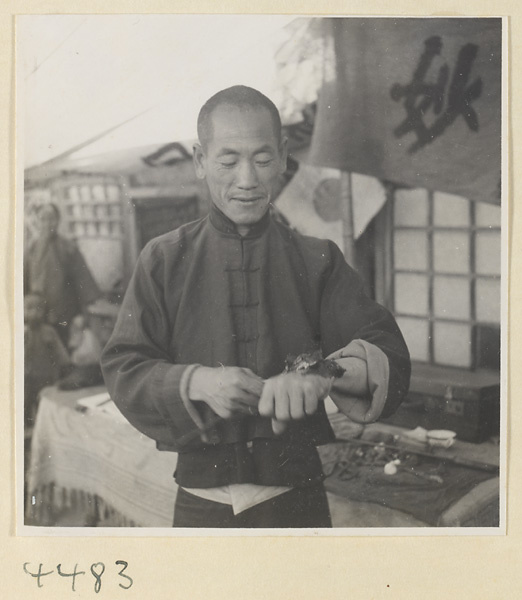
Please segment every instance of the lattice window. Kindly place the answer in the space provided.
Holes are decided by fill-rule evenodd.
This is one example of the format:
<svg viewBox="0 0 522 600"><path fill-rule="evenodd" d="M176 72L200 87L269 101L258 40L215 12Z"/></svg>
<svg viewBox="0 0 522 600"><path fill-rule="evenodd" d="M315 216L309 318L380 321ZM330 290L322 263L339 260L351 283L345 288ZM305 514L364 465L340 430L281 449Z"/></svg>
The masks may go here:
<svg viewBox="0 0 522 600"><path fill-rule="evenodd" d="M121 196L120 188L116 183L109 181L105 182L101 181L94 182L86 181L71 182L62 189L63 198L61 204L63 213L62 217L67 224L67 231L70 236L76 238L102 238L121 239L123 235Z"/></svg>
<svg viewBox="0 0 522 600"><path fill-rule="evenodd" d="M498 368L500 340L500 268L501 220L500 207L469 201L461 197L418 190L396 190L392 195L391 236L389 264L391 275L390 279L389 303L405 336L413 359L427 363L468 368L488 367Z"/></svg>

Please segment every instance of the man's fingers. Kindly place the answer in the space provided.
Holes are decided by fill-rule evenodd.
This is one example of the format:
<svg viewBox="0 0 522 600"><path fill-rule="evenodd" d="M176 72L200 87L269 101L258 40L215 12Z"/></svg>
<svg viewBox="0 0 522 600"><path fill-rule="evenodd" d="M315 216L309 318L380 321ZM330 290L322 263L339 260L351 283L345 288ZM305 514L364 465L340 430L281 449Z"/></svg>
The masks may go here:
<svg viewBox="0 0 522 600"><path fill-rule="evenodd" d="M237 385L238 387L245 392L259 399L263 391L264 387L264 381L248 369L241 369L239 373L238 372Z"/></svg>
<svg viewBox="0 0 522 600"><path fill-rule="evenodd" d="M257 407L259 403L259 395L255 395L248 393L243 390L239 389L234 389L233 397L233 401L239 403L243 404L250 407Z"/></svg>
<svg viewBox="0 0 522 600"><path fill-rule="evenodd" d="M327 392L329 382L318 376L306 376L290 374L284 374L265 381L258 404L259 415L266 417L271 417L276 421L283 423L292 420L299 420L316 413L319 401ZM252 407L256 404L252 400L252 396L245 393L245 397L239 399L242 403ZM249 373L244 373L245 379L250 382L255 381L256 376L250 377ZM279 432L283 430L281 425L277 425Z"/></svg>
<svg viewBox="0 0 522 600"><path fill-rule="evenodd" d="M252 374L251 378L247 376L244 384L243 389L256 396L259 398L261 395L264 388L264 380Z"/></svg>
<svg viewBox="0 0 522 600"><path fill-rule="evenodd" d="M234 416L232 411L228 408L224 406L217 403L212 407L212 408L217 415L223 419L230 419Z"/></svg>
<svg viewBox="0 0 522 600"><path fill-rule="evenodd" d="M273 388L270 382L266 382L263 389L259 402L258 407L259 414L266 417L271 417L275 415L274 408L274 393Z"/></svg>
<svg viewBox="0 0 522 600"><path fill-rule="evenodd" d="M258 399L256 399L255 404L247 403L238 400L235 404L235 408L237 412L248 415L255 416L259 414L258 407Z"/></svg>
<svg viewBox="0 0 522 600"><path fill-rule="evenodd" d="M288 389L284 386L280 386L276 387L275 394L275 416L277 420L282 421L287 421L291 419L291 414L290 407L291 401L291 396L296 395L294 391Z"/></svg>
<svg viewBox="0 0 522 600"><path fill-rule="evenodd" d="M295 420L303 419L306 415L305 410L305 400L302 394L292 394L290 400L290 408L291 418Z"/></svg>
<svg viewBox="0 0 522 600"><path fill-rule="evenodd" d="M304 398L304 411L308 416L313 415L317 411L318 405L318 397L316 393L311 390L306 390Z"/></svg>
<svg viewBox="0 0 522 600"><path fill-rule="evenodd" d="M240 402L252 407L257 407L261 395L264 387L264 381L248 369L238 368L231 369L231 382L230 395L236 402Z"/></svg>
<svg viewBox="0 0 522 600"><path fill-rule="evenodd" d="M282 421L278 421L277 419L272 419L272 427L274 434L279 435L283 433L285 431L287 427L287 423Z"/></svg>

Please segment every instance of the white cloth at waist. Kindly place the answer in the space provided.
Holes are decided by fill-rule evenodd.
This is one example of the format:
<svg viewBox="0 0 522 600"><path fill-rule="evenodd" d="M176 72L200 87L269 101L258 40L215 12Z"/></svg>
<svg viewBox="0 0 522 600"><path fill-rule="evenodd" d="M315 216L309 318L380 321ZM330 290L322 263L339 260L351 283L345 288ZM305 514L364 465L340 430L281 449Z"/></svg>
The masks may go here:
<svg viewBox="0 0 522 600"><path fill-rule="evenodd" d="M187 492L204 499L229 505L231 505L235 516L236 515L252 507L282 494L292 489L291 487L279 486L266 486L246 483L244 484L231 484L226 486L211 488L182 488Z"/></svg>

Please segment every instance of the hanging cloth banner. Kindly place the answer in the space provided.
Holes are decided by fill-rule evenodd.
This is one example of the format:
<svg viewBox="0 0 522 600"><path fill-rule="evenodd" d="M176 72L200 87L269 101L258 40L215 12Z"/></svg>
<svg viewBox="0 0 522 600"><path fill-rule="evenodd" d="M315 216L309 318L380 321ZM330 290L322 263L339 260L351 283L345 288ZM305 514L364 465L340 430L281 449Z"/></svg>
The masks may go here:
<svg viewBox="0 0 522 600"><path fill-rule="evenodd" d="M290 224L303 234L332 240L342 249L344 249L341 198L341 170L315 167L301 163L298 170L290 182L282 191L276 202L276 206L288 220ZM358 239L373 218L382 207L386 199L385 191L382 185L374 178L353 173L351 180L351 206L353 222L353 237Z"/></svg>
<svg viewBox="0 0 522 600"><path fill-rule="evenodd" d="M432 189L463 196L471 200L500 204L501 146L501 44L502 24L500 18L405 18L401 19L381 18L330 18L324 20L324 35L332 38L334 69L325 68L325 79L320 96L309 162L314 165L371 175L403 185Z"/></svg>

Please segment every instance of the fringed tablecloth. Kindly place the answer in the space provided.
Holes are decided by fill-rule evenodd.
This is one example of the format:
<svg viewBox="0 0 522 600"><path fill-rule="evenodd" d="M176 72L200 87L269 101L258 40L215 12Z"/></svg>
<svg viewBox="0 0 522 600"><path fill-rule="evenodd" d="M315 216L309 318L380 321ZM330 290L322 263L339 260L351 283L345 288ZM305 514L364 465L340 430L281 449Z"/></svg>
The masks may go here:
<svg viewBox="0 0 522 600"><path fill-rule="evenodd" d="M140 433L121 417L99 410L78 411L77 406L78 399L103 392L103 388L92 388L66 392L47 387L42 393L33 435L31 450L31 460L27 475L26 524L52 526L60 524L60 515L69 509L75 509L84 521L72 525L81 526L105 523L114 526L171 527L177 487L173 478L177 454L157 451L153 441Z"/></svg>
<svg viewBox="0 0 522 600"><path fill-rule="evenodd" d="M34 430L30 466L28 470L26 524L46 526L75 526L172 527L177 486L173 478L177 454L157 451L154 442L134 429L115 409L107 413L101 410L78 411L78 401L106 391L102 387L65 392L52 387L43 390ZM352 501L375 503L415 515L427 524L435 525L439 516L449 504L448 518L437 524L461 525L488 500L489 507L497 497L496 512L498 516L498 479L489 474L474 472L468 479L455 483L455 473L442 473L443 483L424 482L418 478L406 481L396 476L391 478L370 470L367 477L347 477L334 471L343 444L332 444L321 449L321 455L326 473L330 475L326 481L327 488L348 503ZM332 425L338 437L359 437L364 429L337 415L331 415ZM482 493L473 495L472 510L467 505L463 513L452 509L462 507L462 502L453 504L457 498L468 499L476 490ZM433 494L442 497L443 505L431 506L434 502ZM455 487L450 494L446 488L451 482ZM424 497L419 492L419 486L431 497ZM482 521L472 520L475 526L486 524ZM347 526L344 522L335 526ZM475 486L471 493L465 493Z"/></svg>

